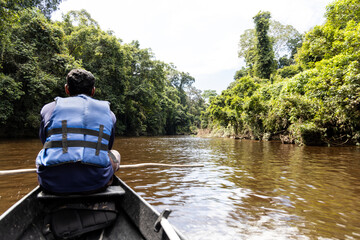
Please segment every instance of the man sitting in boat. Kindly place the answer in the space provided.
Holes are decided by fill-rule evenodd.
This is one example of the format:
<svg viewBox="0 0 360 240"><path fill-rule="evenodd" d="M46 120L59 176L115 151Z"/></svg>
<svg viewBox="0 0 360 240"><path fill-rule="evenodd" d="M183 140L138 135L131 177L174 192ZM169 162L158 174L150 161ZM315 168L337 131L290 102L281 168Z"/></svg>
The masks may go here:
<svg viewBox="0 0 360 240"><path fill-rule="evenodd" d="M44 106L41 111L41 124L39 134L42 142L44 146L37 156L36 163L39 183L42 188L48 192L61 194L80 193L91 193L104 190L112 182L113 174L119 169L120 159L119 151L111 150L114 140L116 118L114 114L110 109L109 102L105 101L96 100L92 98L95 92L95 78L91 73L85 70L76 69L69 72L66 78L65 93L70 96L65 98L57 97L54 102L49 103Z"/></svg>

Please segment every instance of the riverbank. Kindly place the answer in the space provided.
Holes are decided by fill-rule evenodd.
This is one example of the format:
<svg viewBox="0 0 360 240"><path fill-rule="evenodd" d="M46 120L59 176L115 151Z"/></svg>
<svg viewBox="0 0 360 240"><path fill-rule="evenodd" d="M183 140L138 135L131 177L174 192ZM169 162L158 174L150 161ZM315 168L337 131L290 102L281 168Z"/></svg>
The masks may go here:
<svg viewBox="0 0 360 240"><path fill-rule="evenodd" d="M279 134L273 135L269 134L265 134L261 137L259 137L255 136L250 133L240 134L236 134L232 129L226 128L217 128L215 129L198 129L197 134L197 136L202 137L211 137L226 138L241 139L266 141L275 140L279 140L283 142L281 143L288 144L293 144L295 143L293 139L288 136L286 136Z"/></svg>
<svg viewBox="0 0 360 240"><path fill-rule="evenodd" d="M257 133L255 134L249 131L242 133L236 133L233 127L228 127L226 128L218 126L211 128L202 129L198 129L197 136L202 137L211 137L224 138L243 139L251 140L268 141L280 141L284 144L293 144L301 146L303 145L312 146L349 146L360 145L352 140L349 136L344 136L340 138L327 138L324 133L325 131L322 129L314 128L307 126L302 125L300 127L292 129L293 131L290 132L284 131L280 133Z"/></svg>

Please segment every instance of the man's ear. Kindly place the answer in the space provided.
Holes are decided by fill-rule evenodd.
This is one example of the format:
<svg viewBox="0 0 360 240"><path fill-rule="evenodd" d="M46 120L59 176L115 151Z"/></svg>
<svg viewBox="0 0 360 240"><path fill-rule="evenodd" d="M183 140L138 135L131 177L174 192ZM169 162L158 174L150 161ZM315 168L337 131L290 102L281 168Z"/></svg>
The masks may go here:
<svg viewBox="0 0 360 240"><path fill-rule="evenodd" d="M64 89L65 87L65 93L70 96L69 88L68 84L65 84Z"/></svg>
<svg viewBox="0 0 360 240"><path fill-rule="evenodd" d="M94 86L91 92L91 96L92 98L95 94L95 92L96 88Z"/></svg>

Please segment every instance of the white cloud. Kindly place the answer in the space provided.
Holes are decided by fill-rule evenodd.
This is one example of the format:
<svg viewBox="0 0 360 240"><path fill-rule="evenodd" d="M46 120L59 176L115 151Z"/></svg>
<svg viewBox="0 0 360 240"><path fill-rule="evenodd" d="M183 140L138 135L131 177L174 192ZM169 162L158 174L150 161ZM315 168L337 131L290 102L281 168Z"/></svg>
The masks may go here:
<svg viewBox="0 0 360 240"><path fill-rule="evenodd" d="M105 0L101 1L91 0L66 0L60 6L60 12L56 12L52 18L59 19L62 11L86 9L104 30L113 30L117 36L127 42L138 40L143 48L151 48L157 59L170 63L171 61L181 71L188 72L196 78L195 86L203 90L211 88L219 92L227 87L231 81L235 71L241 67L241 62L237 57L239 36L248 28L253 28L253 16L260 11L270 11L274 19L286 24L292 25L301 32L307 31L314 26L322 24L325 7L331 0L227 0L128 0ZM233 70L233 75L229 74Z"/></svg>

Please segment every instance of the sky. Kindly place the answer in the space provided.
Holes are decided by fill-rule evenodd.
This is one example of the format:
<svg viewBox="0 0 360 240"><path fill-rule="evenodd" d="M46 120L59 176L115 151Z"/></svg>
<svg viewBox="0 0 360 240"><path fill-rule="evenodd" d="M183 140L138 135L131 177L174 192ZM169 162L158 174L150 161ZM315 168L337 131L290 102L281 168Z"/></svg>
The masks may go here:
<svg viewBox="0 0 360 240"><path fill-rule="evenodd" d="M100 0L63 0L59 7L60 9L53 14L52 20L61 20L62 14L72 10L79 10L84 9L89 12L92 18L98 22L102 30L110 30L125 43L129 43L134 40L138 40L141 48L150 48L154 54L156 59L168 63L174 64L179 71L188 73L195 78L194 86L202 91L210 89L215 90L219 93L227 88L232 81L235 72L245 65L244 61L238 58L238 44L242 33L247 29L254 28L253 17L260 11L270 11L273 20L279 21L284 25L292 25L301 33L305 33L315 26L323 24L325 20L324 15L327 5L334 0Z"/></svg>

